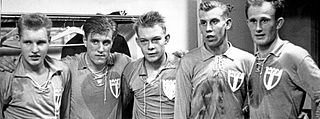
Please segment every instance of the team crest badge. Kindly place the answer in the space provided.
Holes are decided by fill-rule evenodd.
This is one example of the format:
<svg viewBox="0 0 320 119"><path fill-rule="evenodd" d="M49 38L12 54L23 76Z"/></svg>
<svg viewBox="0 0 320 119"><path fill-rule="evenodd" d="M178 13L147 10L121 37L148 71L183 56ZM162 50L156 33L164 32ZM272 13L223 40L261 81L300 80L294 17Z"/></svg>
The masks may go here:
<svg viewBox="0 0 320 119"><path fill-rule="evenodd" d="M268 91L269 90L270 90L276 86L277 86L277 85L279 82L280 81L283 70L281 69L274 68L270 67L266 67L266 69L263 80L264 85Z"/></svg>
<svg viewBox="0 0 320 119"><path fill-rule="evenodd" d="M60 88L55 88L54 91L54 103L55 107L57 107L55 110L55 116L58 117L59 115L61 103L62 95L64 89L62 87Z"/></svg>
<svg viewBox="0 0 320 119"><path fill-rule="evenodd" d="M110 89L111 92L115 98L118 98L120 94L120 87L121 79L119 78L113 78L115 79L110 79L109 81L110 87L109 85Z"/></svg>
<svg viewBox="0 0 320 119"><path fill-rule="evenodd" d="M163 90L165 95L171 100L175 97L175 85L176 81L174 77L169 77L171 78L168 78L164 80L162 80L163 86Z"/></svg>
<svg viewBox="0 0 320 119"><path fill-rule="evenodd" d="M228 83L232 91L234 92L238 90L240 88L244 81L245 74L238 71L236 71L228 70Z"/></svg>

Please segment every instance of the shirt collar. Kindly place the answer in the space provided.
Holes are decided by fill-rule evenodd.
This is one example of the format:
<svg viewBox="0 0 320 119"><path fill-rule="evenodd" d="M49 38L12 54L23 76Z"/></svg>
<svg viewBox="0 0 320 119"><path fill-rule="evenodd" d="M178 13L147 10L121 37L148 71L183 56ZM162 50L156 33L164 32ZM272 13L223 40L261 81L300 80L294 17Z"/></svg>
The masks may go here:
<svg viewBox="0 0 320 119"><path fill-rule="evenodd" d="M283 46L288 43L290 43L288 41L280 40L275 44L275 47L271 50L272 51L268 54L273 55L277 57L279 57L282 52ZM256 51L255 56L257 56L261 53L257 52Z"/></svg>
<svg viewBox="0 0 320 119"><path fill-rule="evenodd" d="M80 60L78 65L78 69L81 70L81 69L85 69L89 66L88 65L86 61L87 53L85 52L83 53L81 53L80 56ZM107 66L113 66L115 61L115 57L116 58L114 54L112 53L108 54L111 56L107 59Z"/></svg>
<svg viewBox="0 0 320 119"><path fill-rule="evenodd" d="M60 66L56 64L53 59L48 56L47 55L44 59L44 61L45 65L49 66L50 71L54 72L54 73L62 71L62 68L58 67ZM17 63L16 70L12 73L16 76L26 76L27 72L26 74L26 70L24 66L23 65L22 59L22 55L20 55L18 61L18 65Z"/></svg>
<svg viewBox="0 0 320 119"><path fill-rule="evenodd" d="M178 58L172 54L168 55L166 52L165 54L167 57L165 64L162 68L161 70L169 69L173 69L177 68L177 64L179 63L179 59L181 58ZM138 67L139 65L139 76L147 76L147 70L144 64L145 63L145 59L143 58L142 58L138 60L139 64Z"/></svg>
<svg viewBox="0 0 320 119"><path fill-rule="evenodd" d="M215 56L216 55L212 54L209 50L208 51L204 45L201 46L201 52L200 50L201 54L201 57L203 61L207 60ZM234 54L235 49L229 41L228 43L229 47L226 52L222 54L222 55L227 57L233 60L234 59L232 54Z"/></svg>

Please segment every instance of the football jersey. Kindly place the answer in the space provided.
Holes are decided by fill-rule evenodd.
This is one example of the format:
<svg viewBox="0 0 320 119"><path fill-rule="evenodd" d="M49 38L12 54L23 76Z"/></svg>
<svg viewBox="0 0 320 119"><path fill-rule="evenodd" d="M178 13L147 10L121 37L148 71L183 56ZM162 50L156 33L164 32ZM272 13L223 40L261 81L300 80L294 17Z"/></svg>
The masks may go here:
<svg viewBox="0 0 320 119"><path fill-rule="evenodd" d="M27 118L34 119L60 119L60 116L64 115L65 111L67 111L67 104L61 100L67 100L70 86L70 81L69 83L70 75L70 71L68 67L62 62L51 58L47 56L45 57L44 61L47 65L49 70L48 75L48 79L44 83L40 84L33 77L27 73L25 68L22 62L21 55L18 59L18 63L13 73L5 72L0 72L0 95L1 99L0 101L1 111L0 118L11 119Z"/></svg>
<svg viewBox="0 0 320 119"><path fill-rule="evenodd" d="M107 60L106 68L104 70L104 75L100 76L100 77L93 74L90 70L86 61L87 53L83 53L73 56L68 56L62 60L67 63L71 70L72 74L71 96L70 107L70 119L122 119L122 98L121 83L125 83L121 79L121 75L125 66L131 61L129 57L123 54L117 53L110 53L110 59Z"/></svg>
<svg viewBox="0 0 320 119"><path fill-rule="evenodd" d="M145 59L141 58L131 63L125 68L124 75L126 81L129 88L131 93L134 99L133 110L133 119L142 119L146 118L151 119L172 119L174 114L174 110L175 84L175 78L176 70L178 66L180 58L174 56L165 54L167 55L167 60L160 70L155 78L151 82L147 82L148 78L147 70L144 65Z"/></svg>
<svg viewBox="0 0 320 119"><path fill-rule="evenodd" d="M306 94L309 94L312 100L319 100L320 84L320 71L319 69L306 50L287 41L280 40L271 51L268 56L264 59L258 57L258 54L251 73L248 86L249 86L249 104L250 118L257 119L296 119L301 112Z"/></svg>
<svg viewBox="0 0 320 119"><path fill-rule="evenodd" d="M252 67L254 60L254 56L249 53L234 47L229 42L229 49L221 55L215 55L211 53L203 46L195 49L186 54L181 60L180 66L177 72L176 94L175 107L175 118L179 119L194 118L217 119L240 119L244 118L242 110L243 109L246 97L246 82L250 72L250 68Z"/></svg>

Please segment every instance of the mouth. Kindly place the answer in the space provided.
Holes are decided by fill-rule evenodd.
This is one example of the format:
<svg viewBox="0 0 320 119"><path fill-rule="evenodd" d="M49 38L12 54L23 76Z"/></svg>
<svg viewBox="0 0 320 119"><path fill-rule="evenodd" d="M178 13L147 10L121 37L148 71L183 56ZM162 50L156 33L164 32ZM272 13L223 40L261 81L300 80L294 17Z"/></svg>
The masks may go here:
<svg viewBox="0 0 320 119"><path fill-rule="evenodd" d="M158 54L156 53L149 53L146 55L153 57L151 56L156 56Z"/></svg>
<svg viewBox="0 0 320 119"><path fill-rule="evenodd" d="M42 57L39 55L31 55L28 57L32 60L38 60Z"/></svg>
<svg viewBox="0 0 320 119"><path fill-rule="evenodd" d="M96 57L101 58L106 58L106 55L95 55Z"/></svg>
<svg viewBox="0 0 320 119"><path fill-rule="evenodd" d="M257 39L261 39L265 37L265 34L255 34L255 36Z"/></svg>
<svg viewBox="0 0 320 119"><path fill-rule="evenodd" d="M207 41L215 41L217 38L213 35L208 35L205 37L209 40Z"/></svg>

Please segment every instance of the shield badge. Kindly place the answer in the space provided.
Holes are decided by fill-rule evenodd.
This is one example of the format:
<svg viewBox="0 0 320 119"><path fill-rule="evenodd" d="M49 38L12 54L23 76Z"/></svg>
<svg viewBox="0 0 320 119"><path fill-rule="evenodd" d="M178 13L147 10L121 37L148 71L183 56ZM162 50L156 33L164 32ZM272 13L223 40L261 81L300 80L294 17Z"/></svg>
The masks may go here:
<svg viewBox="0 0 320 119"><path fill-rule="evenodd" d="M111 92L115 98L118 98L120 94L120 89L121 79L119 78L114 78L112 79L109 80L110 87L109 85L110 89Z"/></svg>
<svg viewBox="0 0 320 119"><path fill-rule="evenodd" d="M171 100L175 97L175 85L176 81L174 77L170 77L168 78L164 79L166 80L162 80L163 86L163 91L166 96Z"/></svg>
<svg viewBox="0 0 320 119"><path fill-rule="evenodd" d="M238 71L228 70L228 83L232 91L234 92L238 90L240 88L244 81L245 74Z"/></svg>
<svg viewBox="0 0 320 119"><path fill-rule="evenodd" d="M281 69L274 68L270 67L266 67L266 69L264 74L263 83L264 81L264 85L268 91L269 90L270 90L276 86L277 86L277 85L279 82L281 78L283 70Z"/></svg>

